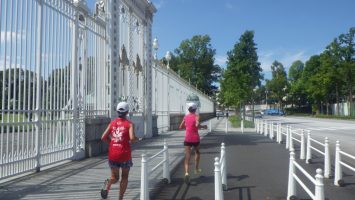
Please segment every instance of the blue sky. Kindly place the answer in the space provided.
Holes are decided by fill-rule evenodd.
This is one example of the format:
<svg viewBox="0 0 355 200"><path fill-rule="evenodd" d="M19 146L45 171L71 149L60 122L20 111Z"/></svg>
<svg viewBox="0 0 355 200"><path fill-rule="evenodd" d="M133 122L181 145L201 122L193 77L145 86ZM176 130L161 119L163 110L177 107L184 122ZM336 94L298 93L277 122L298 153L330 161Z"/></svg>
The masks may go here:
<svg viewBox="0 0 355 200"><path fill-rule="evenodd" d="M208 34L211 38L212 47L216 49L216 63L222 66L226 66L226 53L231 50L242 34L247 30L251 30L255 31L255 40L258 49L257 52L266 78L270 78L270 69L271 63L275 60L279 61L288 69L292 62L299 59L305 62L310 56L321 53L331 41L342 33L347 33L350 27L355 27L355 0L151 0L158 10L154 17L153 32L153 37L157 37L159 41L158 57L163 57L167 51L174 51L179 45L182 40L190 39L195 35L201 35Z"/></svg>

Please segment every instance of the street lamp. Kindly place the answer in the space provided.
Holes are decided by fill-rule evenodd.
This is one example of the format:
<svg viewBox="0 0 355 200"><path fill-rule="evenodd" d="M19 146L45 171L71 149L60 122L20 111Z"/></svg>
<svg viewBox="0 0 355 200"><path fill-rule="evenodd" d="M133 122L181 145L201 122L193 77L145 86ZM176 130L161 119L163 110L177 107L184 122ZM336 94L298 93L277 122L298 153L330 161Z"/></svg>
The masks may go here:
<svg viewBox="0 0 355 200"><path fill-rule="evenodd" d="M154 87L155 89L155 95L154 99L155 115L157 112L157 88L156 90L157 86L157 51L159 47L158 41L159 40L155 37L153 41L153 48L155 52L154 55L155 71L154 69L155 83Z"/></svg>
<svg viewBox="0 0 355 200"><path fill-rule="evenodd" d="M155 60L157 60L157 51L159 47L158 41L159 40L155 37L153 41L153 48L155 52L154 57Z"/></svg>
<svg viewBox="0 0 355 200"><path fill-rule="evenodd" d="M170 67L169 63L172 57L170 51L167 51L165 57L165 58L167 61L167 68L170 69Z"/></svg>
<svg viewBox="0 0 355 200"><path fill-rule="evenodd" d="M167 108L168 112L168 132L170 129L170 75L169 73L170 69L169 71L170 67L169 64L172 56L171 55L170 51L167 51L165 57L166 61L167 59L168 78L167 76L168 80L167 89L168 109Z"/></svg>
<svg viewBox="0 0 355 200"><path fill-rule="evenodd" d="M253 112L252 110L253 114L252 112L253 119L253 123L255 119L255 111L254 107L255 105L255 94L258 88L258 86L256 86L253 90L253 98L252 103L253 109L252 107Z"/></svg>
<svg viewBox="0 0 355 200"><path fill-rule="evenodd" d="M266 97L266 101L265 99L266 106L266 110L268 107L268 103L267 99L268 95L267 97L269 91L267 90L265 91Z"/></svg>

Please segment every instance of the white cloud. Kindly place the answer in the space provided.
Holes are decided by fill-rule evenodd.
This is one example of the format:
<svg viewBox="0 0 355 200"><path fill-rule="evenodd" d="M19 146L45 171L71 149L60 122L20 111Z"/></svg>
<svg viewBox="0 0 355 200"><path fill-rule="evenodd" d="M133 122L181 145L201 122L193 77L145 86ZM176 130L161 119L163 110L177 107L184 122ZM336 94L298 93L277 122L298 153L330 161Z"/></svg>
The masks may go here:
<svg viewBox="0 0 355 200"><path fill-rule="evenodd" d="M274 50L262 52L258 53L259 57L259 61L261 64L261 69L262 67L264 73L270 73L271 71L271 67L272 63L276 60L282 63L286 71L287 72L292 63L297 60L301 60L303 62L307 61L309 57L310 56L306 54L304 50L294 51L289 51L283 50L279 49L281 50Z"/></svg>
<svg viewBox="0 0 355 200"><path fill-rule="evenodd" d="M158 0L160 1L156 0L153 2L153 4L157 9L161 9L159 8L163 7L164 3L165 5L165 0Z"/></svg>
<svg viewBox="0 0 355 200"><path fill-rule="evenodd" d="M225 55L216 55L215 58L215 64L216 64L222 67L226 66L227 58L227 56Z"/></svg>
<svg viewBox="0 0 355 200"><path fill-rule="evenodd" d="M226 8L229 9L233 9L234 7L230 2L226 2L225 5Z"/></svg>

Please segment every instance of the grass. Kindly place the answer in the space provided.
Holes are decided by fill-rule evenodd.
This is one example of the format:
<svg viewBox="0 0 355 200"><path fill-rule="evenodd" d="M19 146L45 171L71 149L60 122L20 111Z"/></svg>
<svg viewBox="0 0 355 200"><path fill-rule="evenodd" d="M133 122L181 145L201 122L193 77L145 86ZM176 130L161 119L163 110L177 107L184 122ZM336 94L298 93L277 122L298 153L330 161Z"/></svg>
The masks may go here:
<svg viewBox="0 0 355 200"><path fill-rule="evenodd" d="M229 117L229 120L234 128L240 128L241 126L241 120L240 116L232 115L234 116ZM244 128L254 128L254 124L253 122L244 120Z"/></svg>

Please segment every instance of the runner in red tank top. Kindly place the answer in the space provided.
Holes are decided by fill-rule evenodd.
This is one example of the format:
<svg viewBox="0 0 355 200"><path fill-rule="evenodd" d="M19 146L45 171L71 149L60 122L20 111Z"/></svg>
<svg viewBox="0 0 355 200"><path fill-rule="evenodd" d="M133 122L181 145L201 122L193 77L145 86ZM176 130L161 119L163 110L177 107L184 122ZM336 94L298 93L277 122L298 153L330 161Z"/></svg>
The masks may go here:
<svg viewBox="0 0 355 200"><path fill-rule="evenodd" d="M125 102L120 102L117 106L118 118L112 121L109 125L105 131L102 136L102 141L109 142L108 162L111 169L111 177L105 181L104 187L101 191L102 198L106 199L108 195L111 185L119 181L119 173L121 168L121 177L119 195L119 200L123 199L123 196L127 187L128 181L129 170L133 165L131 155L131 150L130 143L137 141L138 138L135 136L134 131L133 125L130 121L125 118L129 110L129 105Z"/></svg>
<svg viewBox="0 0 355 200"><path fill-rule="evenodd" d="M186 129L184 142L185 150L185 158L184 163L185 173L185 177L184 179L186 184L189 184L190 179L189 172L189 162L191 155L191 151L192 147L194 147L195 153L195 171L194 169L195 174L200 174L202 170L199 168L200 152L200 139L198 131L199 128L205 128L206 130L207 126L205 125L200 125L199 122L199 115L196 115L197 105L194 103L189 103L188 106L189 114L186 115L182 121L179 127L179 129L187 128Z"/></svg>

